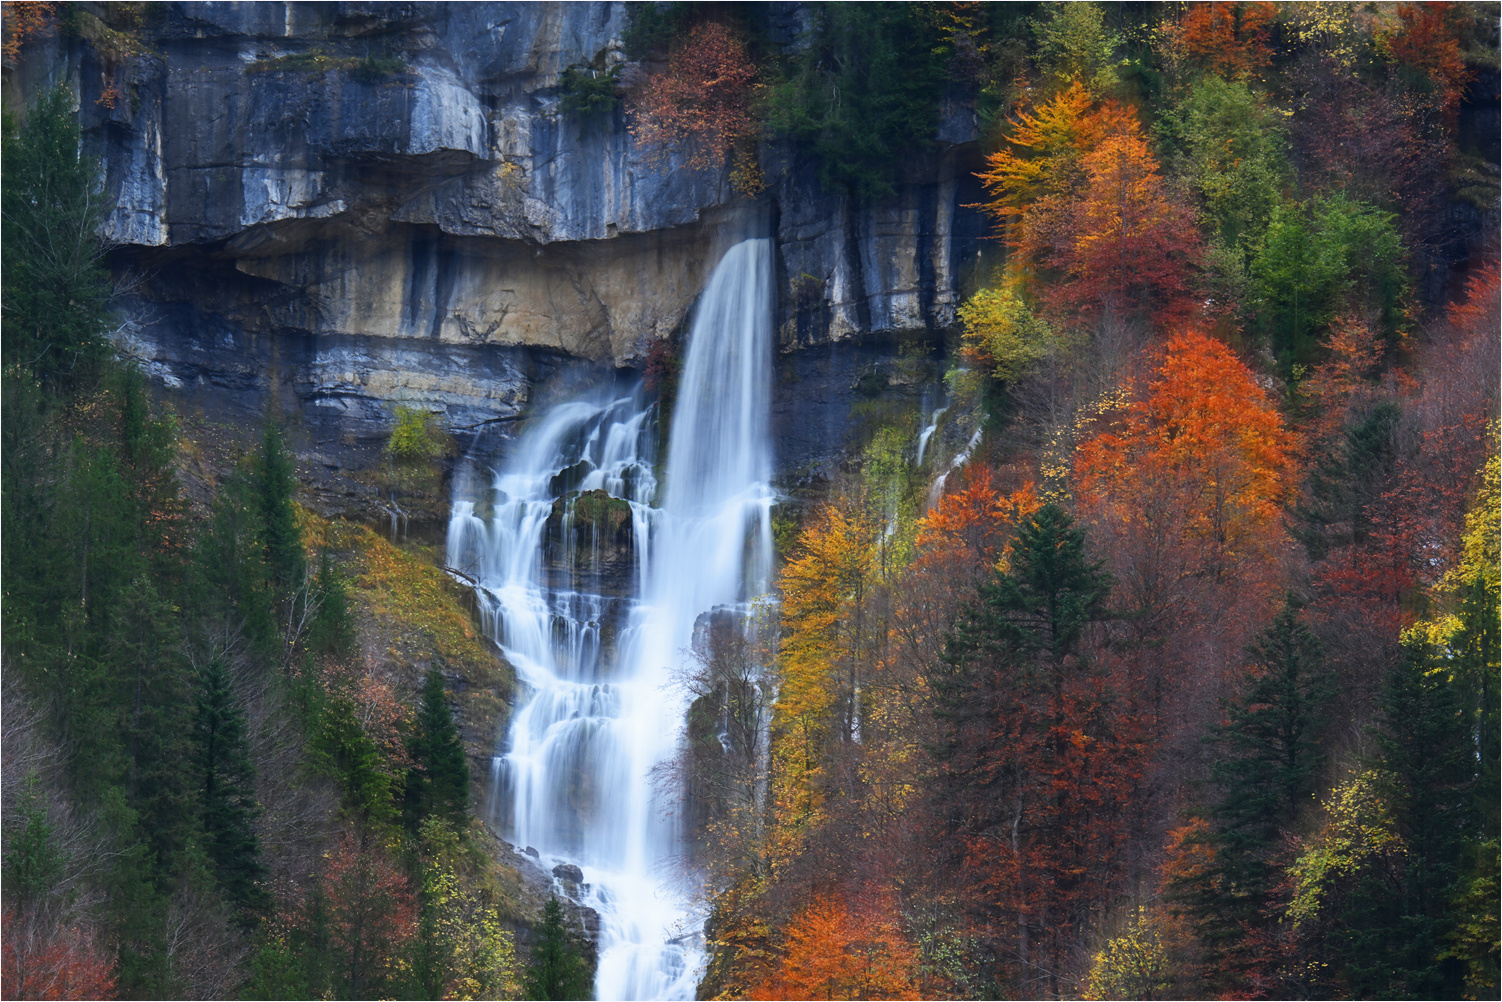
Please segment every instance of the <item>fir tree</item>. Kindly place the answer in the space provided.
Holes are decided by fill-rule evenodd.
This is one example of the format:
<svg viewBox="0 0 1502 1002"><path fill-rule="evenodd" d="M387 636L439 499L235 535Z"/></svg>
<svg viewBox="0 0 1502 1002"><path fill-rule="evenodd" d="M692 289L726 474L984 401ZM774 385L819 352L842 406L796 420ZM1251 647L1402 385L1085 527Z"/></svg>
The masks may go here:
<svg viewBox="0 0 1502 1002"><path fill-rule="evenodd" d="M1457 918L1451 904L1459 892L1469 837L1475 835L1475 764L1470 752L1469 729L1448 661L1426 642L1411 637L1387 678L1376 737L1389 787L1385 793L1405 848L1399 873L1367 870L1348 895L1334 926L1336 953L1343 977L1357 997L1433 999L1461 997L1463 972L1460 962L1444 957Z"/></svg>
<svg viewBox="0 0 1502 1002"><path fill-rule="evenodd" d="M531 964L523 980L527 998L541 1000L580 1000L592 998L592 994L586 962L575 935L567 928L563 907L555 896L551 896L543 910L541 923L537 930L538 939L531 952Z"/></svg>
<svg viewBox="0 0 1502 1002"><path fill-rule="evenodd" d="M3 864L8 904L21 909L42 901L62 876L64 859L56 844L55 832L47 816L46 806L40 793L40 779L33 771L26 777L15 812L7 822L20 832L12 837L9 850L5 854Z"/></svg>
<svg viewBox="0 0 1502 1002"><path fill-rule="evenodd" d="M7 116L3 146L5 170L0 179L0 216L3 220L6 246L3 274L3 360L5 367L32 373L53 391L66 391L90 381L110 355L105 334L109 292L108 275L102 265L103 248L97 236L107 212L98 163L80 155L80 133L68 86L61 85L43 95L27 112L23 126L16 130Z"/></svg>
<svg viewBox="0 0 1502 1002"><path fill-rule="evenodd" d="M302 585L305 562L301 532L296 522L293 501L297 485L294 459L287 450L283 434L278 426L268 423L263 432L261 453L256 468L255 481L268 576L279 596L290 597Z"/></svg>
<svg viewBox="0 0 1502 1002"><path fill-rule="evenodd" d="M409 745L414 765L407 778L405 811L409 827L414 831L422 820L431 816L440 817L462 826L468 809L469 771L467 759L445 695L443 675L435 667L426 674L417 729Z"/></svg>
<svg viewBox="0 0 1502 1002"><path fill-rule="evenodd" d="M265 875L253 822L260 812L254 797L254 771L245 730L244 712L236 703L224 662L214 657L199 671L195 718L193 724L194 762L198 778L199 811L207 850L219 884L227 900L241 912L242 922L251 923L255 911L266 904L266 892L258 885Z"/></svg>
<svg viewBox="0 0 1502 1002"><path fill-rule="evenodd" d="M1323 711L1333 692L1320 644L1306 626L1296 606L1290 601L1248 650L1252 665L1243 676L1240 695L1222 705L1227 722L1210 737L1222 753L1212 767L1212 777L1221 793L1209 810L1216 864L1211 870L1172 888L1173 894L1197 916L1198 934L1224 974L1238 971L1255 958L1245 956L1248 931L1266 922L1270 896L1280 873L1281 834L1312 796L1323 756L1319 743Z"/></svg>
<svg viewBox="0 0 1502 1002"><path fill-rule="evenodd" d="M354 626L348 607L348 583L346 577L332 561L328 552L324 551L321 556L320 568L314 585L320 602L308 635L307 644L309 649L321 653L342 654L348 652L354 641Z"/></svg>

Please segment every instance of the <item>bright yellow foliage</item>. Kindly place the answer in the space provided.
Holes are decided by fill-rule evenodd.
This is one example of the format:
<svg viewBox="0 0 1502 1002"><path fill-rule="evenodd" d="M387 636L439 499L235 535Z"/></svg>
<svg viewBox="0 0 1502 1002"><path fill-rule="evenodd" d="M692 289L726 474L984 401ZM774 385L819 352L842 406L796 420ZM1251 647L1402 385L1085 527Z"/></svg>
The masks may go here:
<svg viewBox="0 0 1502 1002"><path fill-rule="evenodd" d="M963 340L966 356L987 365L997 380L1008 381L1022 376L1034 365L1046 357L1057 341L1057 334L1046 321L1035 315L1023 300L1010 290L980 289L958 310L964 329Z"/></svg>
<svg viewBox="0 0 1502 1002"><path fill-rule="evenodd" d="M1295 927L1317 916L1331 882L1340 875L1354 873L1375 857L1389 853L1406 854L1406 848L1395 827L1390 808L1383 797L1384 776L1377 770L1367 770L1356 774L1335 789L1326 805L1327 821L1317 837L1288 870L1296 891L1285 912Z"/></svg>
<svg viewBox="0 0 1502 1002"><path fill-rule="evenodd" d="M521 999L522 990L512 934L502 927L493 900L495 892L473 877L464 878L459 871L473 869L466 857L459 835L437 818L424 821L420 834L428 853L422 864L424 911L420 928L439 979L444 985L443 999Z"/></svg>
<svg viewBox="0 0 1502 1002"><path fill-rule="evenodd" d="M1462 551L1459 565L1446 574L1440 583L1441 590L1459 591L1479 577L1492 591L1498 588L1499 567L1502 563L1502 537L1499 533L1499 524L1502 520L1502 460L1496 450L1499 423L1494 420L1489 431L1494 450L1482 469L1482 481L1473 505L1466 515L1466 525L1462 539Z"/></svg>
<svg viewBox="0 0 1502 1002"><path fill-rule="evenodd" d="M1157 925L1145 906L1139 905L1135 917L1122 934L1111 939L1095 957L1085 986L1084 997L1091 1000L1163 998L1171 987L1169 955Z"/></svg>
<svg viewBox="0 0 1502 1002"><path fill-rule="evenodd" d="M779 828L785 833L815 820L822 802L821 779L824 750L833 739L848 738L855 723L855 689L870 639L871 624L866 622L866 602L875 576L879 530L874 520L859 510L828 505L821 509L800 538L801 553L785 565L780 581L784 633L779 660L780 685L773 718L774 787Z"/></svg>

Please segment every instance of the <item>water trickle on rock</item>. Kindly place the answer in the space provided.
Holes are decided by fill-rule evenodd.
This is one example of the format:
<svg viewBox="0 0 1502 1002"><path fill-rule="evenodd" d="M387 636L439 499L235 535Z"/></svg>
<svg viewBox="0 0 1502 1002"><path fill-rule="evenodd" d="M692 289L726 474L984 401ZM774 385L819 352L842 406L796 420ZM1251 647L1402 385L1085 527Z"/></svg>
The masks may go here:
<svg viewBox="0 0 1502 1002"><path fill-rule="evenodd" d="M702 958L702 921L678 864L684 848L675 792L654 781L654 769L674 754L681 734L686 701L670 684L669 669L683 658L699 617L714 609L740 606L766 591L771 565L772 460L768 432L772 329L770 240L755 239L732 246L714 271L694 314L671 427L662 484L654 476L655 409L639 395L577 399L551 408L520 438L481 496L455 500L448 535L448 564L473 578L486 631L503 647L529 692L496 756L492 777L495 820L517 846L535 846L547 864L577 864L583 871L578 899L601 914L597 999L693 999Z"/></svg>

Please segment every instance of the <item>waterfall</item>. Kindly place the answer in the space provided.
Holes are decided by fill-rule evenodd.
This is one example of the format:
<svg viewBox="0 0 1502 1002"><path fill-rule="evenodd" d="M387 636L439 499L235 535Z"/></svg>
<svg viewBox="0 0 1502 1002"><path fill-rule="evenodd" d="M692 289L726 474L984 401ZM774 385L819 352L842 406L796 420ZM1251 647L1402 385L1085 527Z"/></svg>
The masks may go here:
<svg viewBox="0 0 1502 1002"><path fill-rule="evenodd" d="M771 456L768 433L772 319L770 241L756 238L731 247L717 266L694 312L660 485L655 477L655 408L638 393L588 396L555 406L524 432L481 496L455 500L448 535L448 564L474 579L484 627L503 648L528 690L492 767L494 820L518 846L533 846L547 866L577 865L584 879L564 888L601 915L598 999L686 999L694 996L702 953L701 921L679 867L683 844L673 796L653 775L677 750L686 703L670 684L669 669L681 660L701 614L736 606L766 591L771 559Z"/></svg>

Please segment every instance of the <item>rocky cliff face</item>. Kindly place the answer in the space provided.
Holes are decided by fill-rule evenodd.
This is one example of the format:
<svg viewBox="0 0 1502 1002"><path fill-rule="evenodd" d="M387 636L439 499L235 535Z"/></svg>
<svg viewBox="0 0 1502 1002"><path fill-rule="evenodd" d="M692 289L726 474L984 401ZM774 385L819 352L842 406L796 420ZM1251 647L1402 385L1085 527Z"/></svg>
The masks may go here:
<svg viewBox="0 0 1502 1002"><path fill-rule="evenodd" d="M398 401L433 410L458 432L518 415L539 375L561 355L634 366L649 342L677 328L725 245L748 234L771 234L778 245L781 344L789 350L881 332L951 324L962 262L974 257L981 228L974 212L974 116L962 106L949 115L931 158L912 165L893 199L867 205L821 190L811 165L776 147L762 150L770 188L755 201L735 195L725 173L650 163L631 141L622 111L583 120L560 108L560 76L570 66L620 63L628 14L621 3L220 3L157 4L127 43L113 36L53 41L52 61L76 87L86 133L101 152L115 208L106 227L119 273L134 276L132 347L155 377L206 408L254 409L270 398L325 440L376 437ZM40 87L41 71L23 66L10 69L12 92ZM795 39L803 11L797 3L778 5L787 43Z"/></svg>

